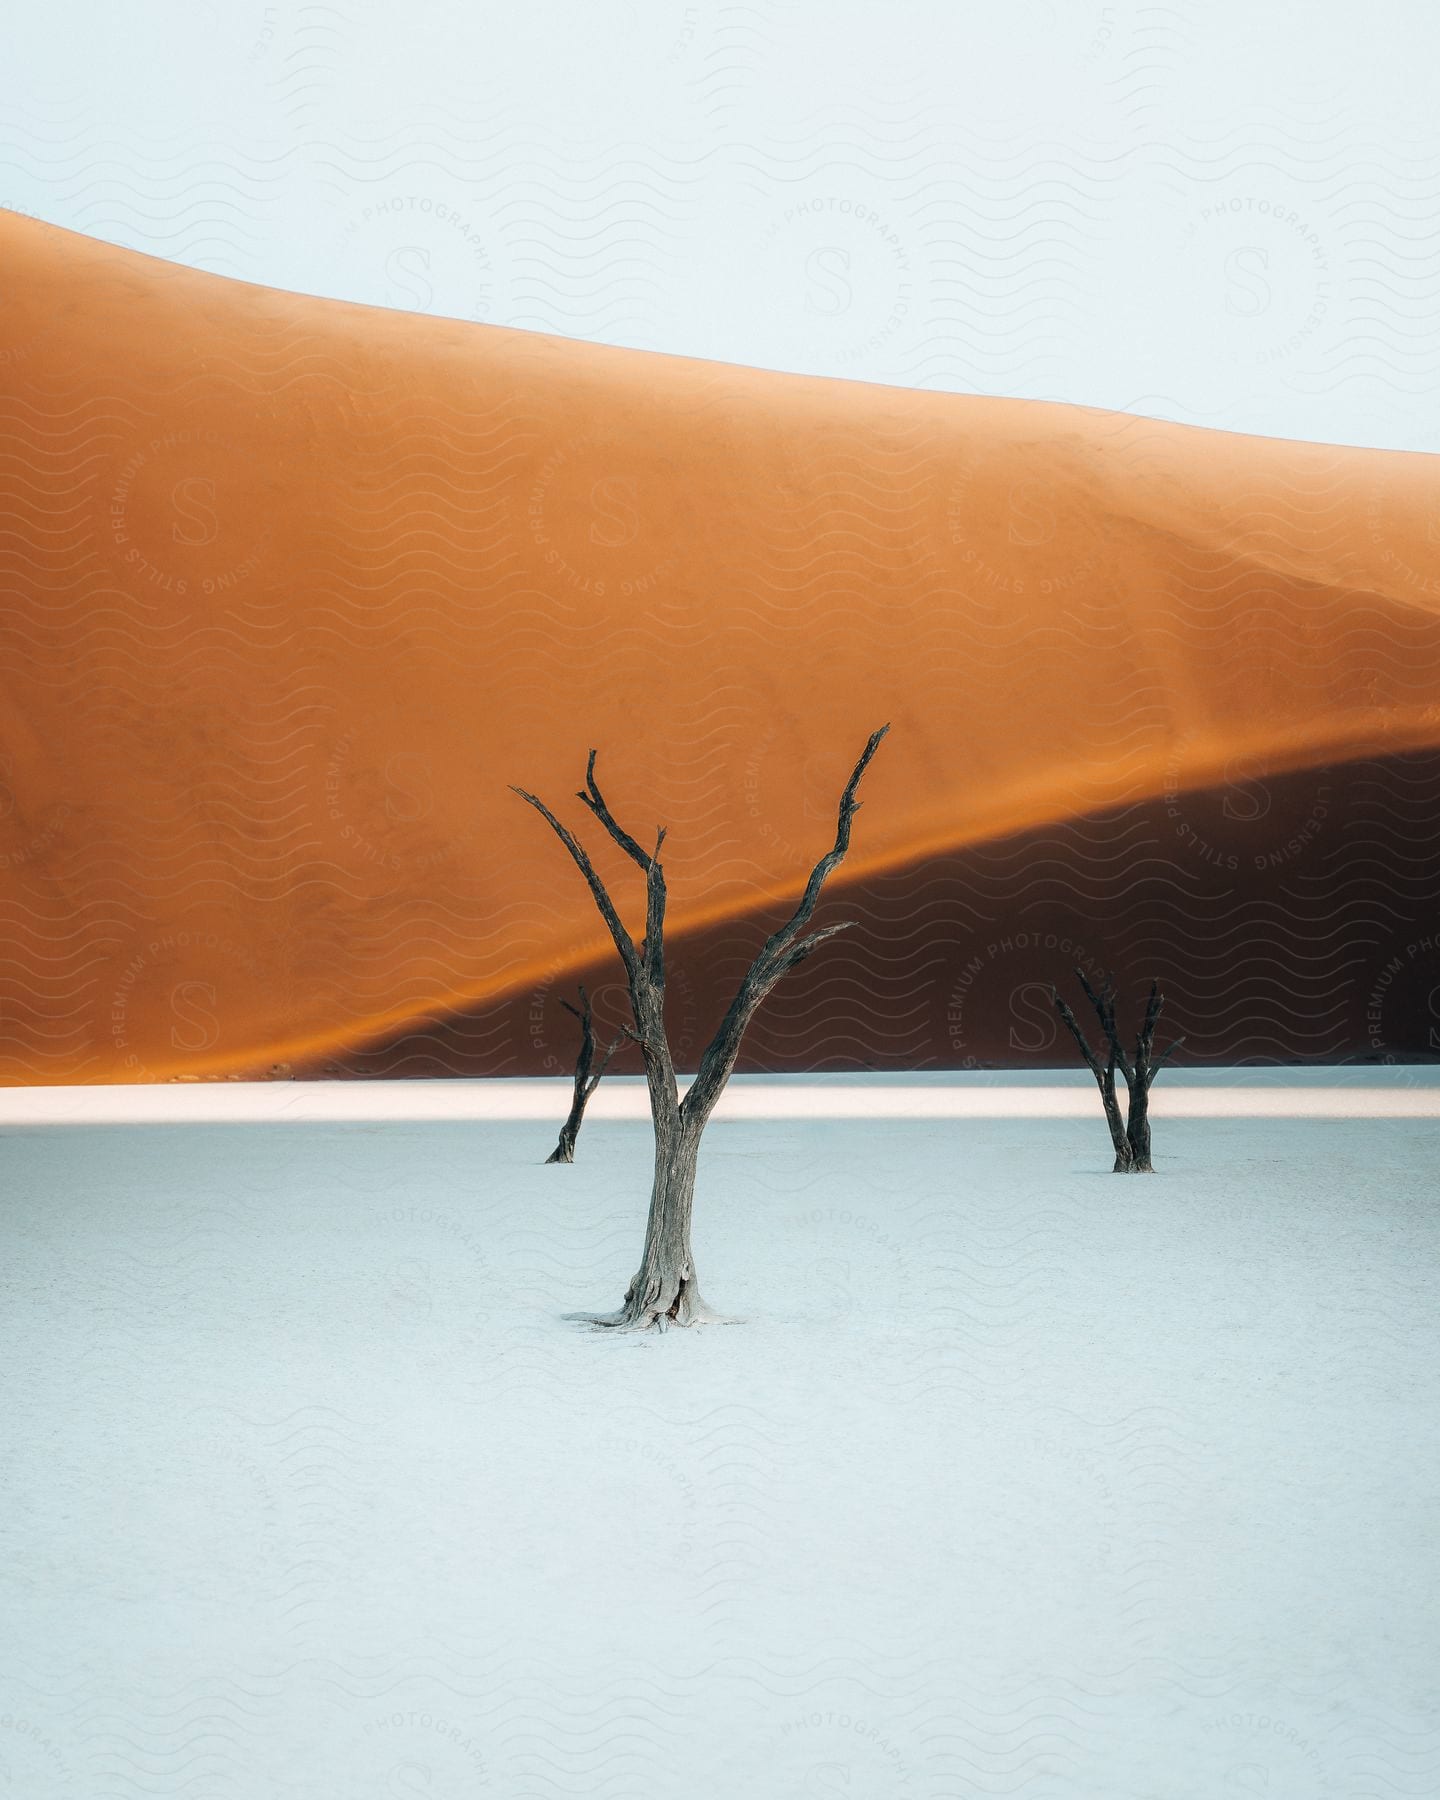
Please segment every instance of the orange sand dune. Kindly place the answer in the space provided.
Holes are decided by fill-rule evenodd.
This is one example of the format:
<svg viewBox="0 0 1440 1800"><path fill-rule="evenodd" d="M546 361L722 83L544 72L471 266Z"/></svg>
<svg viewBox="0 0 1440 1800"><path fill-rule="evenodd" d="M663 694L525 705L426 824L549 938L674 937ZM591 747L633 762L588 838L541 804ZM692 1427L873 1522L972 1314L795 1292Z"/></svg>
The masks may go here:
<svg viewBox="0 0 1440 1800"><path fill-rule="evenodd" d="M0 1074L10 1082L128 1080L243 1069L313 1054L585 964L605 942L580 883L540 821L506 790L517 781L589 824L572 796L592 744L613 806L637 836L665 822L674 929L696 930L787 893L828 840L838 786L874 724L894 727L867 780L850 878L1042 823L1216 781L1241 758L1249 772L1440 745L1440 462L1431 458L1252 439L1064 406L937 395L768 373L308 299L198 274L13 216L0 216L5 660L0 665ZM636 910L633 869L598 846L600 863Z"/></svg>

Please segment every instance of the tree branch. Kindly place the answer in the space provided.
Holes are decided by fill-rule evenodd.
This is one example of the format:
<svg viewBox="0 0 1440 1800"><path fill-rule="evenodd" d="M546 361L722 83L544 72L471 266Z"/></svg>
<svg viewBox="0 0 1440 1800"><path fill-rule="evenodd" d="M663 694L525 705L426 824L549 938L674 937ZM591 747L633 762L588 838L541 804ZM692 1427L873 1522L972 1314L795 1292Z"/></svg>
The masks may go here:
<svg viewBox="0 0 1440 1800"><path fill-rule="evenodd" d="M576 795L600 821L617 845L648 874L653 859L642 849L637 841L618 824L604 799L594 775L597 751L593 749L588 754L585 789Z"/></svg>
<svg viewBox="0 0 1440 1800"><path fill-rule="evenodd" d="M646 929L641 951L648 977L657 989L663 989L665 977L663 932L667 898L667 889L660 854L667 831L662 827L657 832L655 853L648 860Z"/></svg>
<svg viewBox="0 0 1440 1800"><path fill-rule="evenodd" d="M1182 1046L1186 1040L1183 1036L1174 1040L1154 1061L1152 1065L1149 1080L1153 1084L1154 1077L1158 1074L1175 1050Z"/></svg>
<svg viewBox="0 0 1440 1800"><path fill-rule="evenodd" d="M1121 1042L1116 1021L1114 977L1107 976L1102 991L1098 995L1081 969L1077 967L1074 972L1096 1012L1108 1043L1114 1063L1125 1077L1128 1087L1134 1086L1135 1072Z"/></svg>
<svg viewBox="0 0 1440 1800"><path fill-rule="evenodd" d="M855 798L860 780L890 727L886 724L872 733L846 785L839 802L835 843L831 849L814 867L794 913L767 942L756 961L770 954L785 951L812 916L825 882L847 854L850 843L852 818L861 805Z"/></svg>
<svg viewBox="0 0 1440 1800"><path fill-rule="evenodd" d="M852 818L860 806L855 797L860 780L889 728L888 724L871 734L839 800L835 841L831 850L815 864L793 914L760 949L714 1036L702 1056L697 1073L681 1105L682 1117L697 1129L703 1126L732 1072L743 1035L754 1012L781 977L847 924L824 928L802 939L801 934L812 916L827 878L846 856L850 843Z"/></svg>
<svg viewBox="0 0 1440 1800"><path fill-rule="evenodd" d="M781 973L787 973L814 952L825 941L854 927L857 922L853 920L846 920L816 929L793 944L782 956L783 967Z"/></svg>
<svg viewBox="0 0 1440 1800"><path fill-rule="evenodd" d="M598 1067L589 1078L586 1090L587 1099L594 1093L605 1073L611 1060L625 1042L625 1036L622 1028L622 1035L614 1039L604 1052Z"/></svg>
<svg viewBox="0 0 1440 1800"><path fill-rule="evenodd" d="M1073 1013L1056 989L1052 989L1051 998L1061 1017L1077 1044L1084 1059L1098 1083L1104 1086L1104 1072L1098 1058L1092 1050L1084 1033Z"/></svg>
<svg viewBox="0 0 1440 1800"><path fill-rule="evenodd" d="M1156 1024L1165 1000L1155 979L1152 984L1141 1029L1137 1039L1136 1066L1143 1071L1149 1067Z"/></svg>
<svg viewBox="0 0 1440 1800"><path fill-rule="evenodd" d="M583 984L579 984L578 989L582 1008L578 1008L562 996L559 999L559 1004L587 1028L592 1017L592 1011L586 990Z"/></svg>
<svg viewBox="0 0 1440 1800"><path fill-rule="evenodd" d="M640 959L632 938L624 926L604 885L579 842L538 797L513 784L511 790L537 810L546 820L567 849L586 881L596 905L609 930L629 976L633 978L640 967Z"/></svg>
<svg viewBox="0 0 1440 1800"><path fill-rule="evenodd" d="M640 845L616 820L601 791L595 776L597 753L593 748L587 758L586 788L576 795L601 823L614 842L645 872L647 879L647 911L645 931L639 954L648 976L657 987L664 987L663 927L666 902L666 889L659 856L668 831L663 827L658 828L654 853L646 853Z"/></svg>

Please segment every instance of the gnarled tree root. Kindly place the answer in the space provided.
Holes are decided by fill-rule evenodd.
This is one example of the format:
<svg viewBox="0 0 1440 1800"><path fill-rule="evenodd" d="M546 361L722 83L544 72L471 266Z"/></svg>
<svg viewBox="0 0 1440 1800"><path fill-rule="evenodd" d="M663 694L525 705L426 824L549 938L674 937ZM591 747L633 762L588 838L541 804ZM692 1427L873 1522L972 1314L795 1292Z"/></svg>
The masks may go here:
<svg viewBox="0 0 1440 1800"><path fill-rule="evenodd" d="M619 1310L606 1314L571 1314L569 1318L603 1329L628 1332L737 1322L732 1317L715 1312L701 1297L696 1280L694 1276L664 1281L651 1277L641 1288L638 1277L631 1285Z"/></svg>

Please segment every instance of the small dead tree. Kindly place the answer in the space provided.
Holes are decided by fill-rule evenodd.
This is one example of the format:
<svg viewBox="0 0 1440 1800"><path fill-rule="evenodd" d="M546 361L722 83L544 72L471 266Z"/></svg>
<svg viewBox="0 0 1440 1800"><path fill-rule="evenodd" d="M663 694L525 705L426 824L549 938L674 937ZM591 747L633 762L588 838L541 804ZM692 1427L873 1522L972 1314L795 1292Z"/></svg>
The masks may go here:
<svg viewBox="0 0 1440 1800"><path fill-rule="evenodd" d="M624 1041L624 1037L616 1038L603 1053L598 1068L594 1066L596 1046L592 1006L583 983L579 988L580 1008L563 999L559 1002L580 1022L582 1039L575 1070L572 1102L569 1114L561 1129L556 1147L546 1160L548 1164L573 1163L575 1145L588 1101L598 1086L611 1059Z"/></svg>
<svg viewBox="0 0 1440 1800"><path fill-rule="evenodd" d="M512 790L539 812L562 842L587 884L625 967L634 1024L626 1032L642 1052L655 1138L654 1176L641 1264L616 1313L589 1317L592 1324L630 1330L718 1321L700 1296L691 1245L691 1220L700 1137L732 1073L746 1027L774 986L827 940L855 923L849 920L806 931L826 880L848 852L858 785L889 725L872 734L840 798L835 844L814 866L795 910L761 947L681 1100L664 1021L665 966L663 936L667 891L660 856L667 830L659 828L653 852L647 852L614 818L595 780L596 751L589 752L585 789L576 795L645 877L647 898L644 935L638 949L581 843L540 799L517 786Z"/></svg>
<svg viewBox="0 0 1440 1800"><path fill-rule="evenodd" d="M1117 1098L1116 1079L1117 1060L1112 1050L1104 1064L1092 1049L1078 1021L1058 990L1052 990L1052 999L1062 1020L1074 1038L1099 1087L1104 1111L1115 1152L1114 1172L1130 1172L1131 1157L1125 1121ZM1082 973L1076 970L1100 1016L1104 1029L1107 1007L1113 1020L1113 983L1107 982L1100 996L1095 995ZM1111 1041L1111 1033L1106 1030L1107 1042Z"/></svg>
<svg viewBox="0 0 1440 1800"><path fill-rule="evenodd" d="M1107 975L1098 993L1078 967L1075 972L1098 1018L1105 1041L1106 1058L1103 1062L1092 1048L1069 1006L1055 989L1051 998L1097 1082L1115 1153L1113 1172L1136 1173L1153 1171L1148 1103L1150 1087L1164 1064L1184 1040L1176 1039L1157 1057L1154 1053L1154 1035L1164 1000L1156 981L1152 985L1133 1056L1127 1054L1117 1026L1114 981ZM1117 1069L1127 1085L1127 1104L1123 1116L1117 1094Z"/></svg>

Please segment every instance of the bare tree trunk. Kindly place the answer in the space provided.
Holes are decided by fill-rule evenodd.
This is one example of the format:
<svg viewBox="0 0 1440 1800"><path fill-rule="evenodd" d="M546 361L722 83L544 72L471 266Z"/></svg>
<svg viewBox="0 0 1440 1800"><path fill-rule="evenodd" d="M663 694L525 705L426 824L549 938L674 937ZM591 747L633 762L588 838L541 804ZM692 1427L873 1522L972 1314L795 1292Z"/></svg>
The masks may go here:
<svg viewBox="0 0 1440 1800"><path fill-rule="evenodd" d="M1148 1081L1137 1080L1131 1093L1127 1131L1130 1154L1129 1173L1152 1172L1150 1125L1148 1113Z"/></svg>
<svg viewBox="0 0 1440 1800"><path fill-rule="evenodd" d="M582 1033L581 1045L577 1058L570 1112L560 1132L556 1148L546 1160L547 1164L571 1164L574 1160L574 1150L588 1101L598 1086L608 1064L623 1040L618 1038L607 1049L598 1068L592 1073L596 1043L591 1004L582 984L578 990L582 1006L578 1009L565 1000L560 1003L580 1021Z"/></svg>
<svg viewBox="0 0 1440 1800"><path fill-rule="evenodd" d="M1153 1172L1148 1104L1149 1091L1161 1067L1182 1040L1176 1039L1157 1059L1153 1053L1155 1030L1164 1001L1156 980L1152 985L1136 1047L1127 1130L1131 1151L1131 1172Z"/></svg>
<svg viewBox="0 0 1440 1800"><path fill-rule="evenodd" d="M683 1122L677 1109L664 1129L656 1133L654 1178L641 1265L627 1288L622 1307L612 1314L596 1316L594 1323L629 1329L722 1322L701 1297L691 1244L691 1226L700 1134Z"/></svg>
<svg viewBox="0 0 1440 1800"><path fill-rule="evenodd" d="M1122 1115L1118 1099L1115 1080L1115 1065L1112 1060L1108 1065L1106 1078L1102 1086L1102 1100L1115 1154L1112 1172L1130 1172L1132 1168L1133 1150L1126 1122Z"/></svg>
<svg viewBox="0 0 1440 1800"><path fill-rule="evenodd" d="M660 986L642 983L637 995L637 1037L644 1055L654 1134L654 1173L641 1264L628 1286L621 1306L615 1313L587 1316L593 1324L629 1330L723 1322L700 1297L691 1241L691 1228L700 1131L685 1117L663 1025L663 980Z"/></svg>
<svg viewBox="0 0 1440 1800"><path fill-rule="evenodd" d="M858 784L889 726L872 734L840 799L834 847L814 866L794 913L762 946L705 1055L682 1102L664 1024L665 967L663 933L667 894L660 854L667 832L658 831L654 853L648 853L615 821L594 778L596 752L590 751L585 791L578 795L616 843L645 873L647 890L646 930L638 950L581 844L540 799L520 788L513 790L544 816L582 873L625 966L634 1024L626 1033L640 1046L645 1066L655 1140L654 1176L641 1265L615 1314L587 1315L590 1323L629 1330L719 1321L700 1296L690 1240L698 1153L702 1132L731 1074L748 1021L778 981L827 940L854 922L845 921L805 933L826 879L848 852Z"/></svg>
<svg viewBox="0 0 1440 1800"><path fill-rule="evenodd" d="M1131 1164L1131 1151L1125 1121L1120 1109L1115 1082L1116 1062L1113 1052L1107 1063L1101 1064L1069 1007L1056 990L1052 990L1052 1001L1075 1040L1098 1085L1115 1156L1112 1172L1128 1172Z"/></svg>

